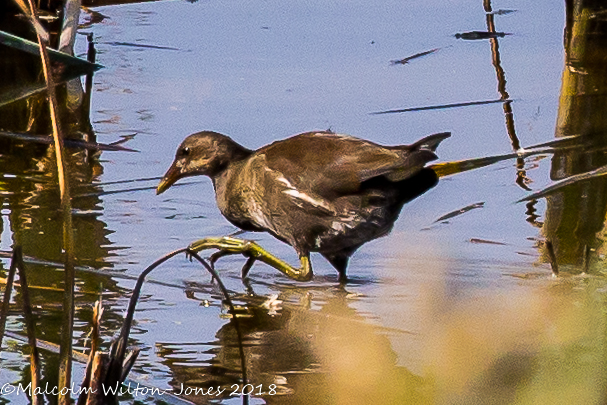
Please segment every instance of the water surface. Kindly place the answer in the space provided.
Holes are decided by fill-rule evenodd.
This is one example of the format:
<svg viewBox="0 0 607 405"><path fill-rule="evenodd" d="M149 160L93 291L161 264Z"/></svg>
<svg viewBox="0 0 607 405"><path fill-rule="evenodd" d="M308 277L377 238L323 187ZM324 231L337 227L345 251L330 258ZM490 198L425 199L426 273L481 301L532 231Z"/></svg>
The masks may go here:
<svg viewBox="0 0 607 405"><path fill-rule="evenodd" d="M451 131L453 135L438 148L441 162L512 152L502 103L396 114L372 115L375 111L499 99L498 83L489 40L467 41L453 37L456 33L487 30L482 1L452 2L388 1L376 2L170 1L96 7L106 18L82 31L94 33L101 70L94 77L91 120L100 142L109 143L131 134L135 136L125 144L141 153L103 152L74 193L80 263L115 274L136 276L156 258L202 237L227 235L236 231L217 211L211 182L203 177L155 196L156 179L123 184L119 181L160 177L170 165L176 147L187 134L205 129L225 133L251 149L300 132L329 129L386 144L410 143L430 133ZM515 318L521 302L529 303L556 284L539 250L546 200L533 203L536 219L525 204L513 204L529 192L517 184L517 164L513 160L442 179L437 187L406 206L391 235L367 244L350 260L350 284L340 288L335 270L319 256L312 256L316 277L308 284L297 283L258 263L251 272L251 286L259 301L275 293L285 303L276 316L258 308L244 325L252 385L276 385L278 396L257 396L252 403L404 403L426 403L431 397L427 372L441 362L438 348L455 349L435 342L453 321L447 317L464 303L482 316L504 313ZM164 389L237 383L239 362L234 330L225 318L219 291L201 267L179 256L150 276L169 285L146 284L138 308L132 343L143 349L134 370L150 384ZM496 30L513 34L497 40L517 134L522 147L553 139L563 65L563 3L516 2L517 12L495 16ZM2 250L15 241L11 212L21 205L34 229L21 235L27 255L60 262L59 231L39 222L57 220L46 201L55 197L56 189L25 181L24 195L3 206ZM116 331L134 282L130 279L79 272L83 291L96 292L101 284L106 297L106 341ZM223 258L218 266L225 282L242 304L247 290L239 278L242 257ZM534 191L550 183L550 157L528 158L523 165ZM280 257L295 262L293 249L264 234L246 234ZM81 295L77 329L82 344L95 294ZM19 381L22 365L4 352L2 381ZM40 265L38 282L60 283L61 273ZM41 316L41 330L58 319L60 309L51 307ZM389 62L436 48L440 50L398 66ZM446 214L482 201L483 206L435 223ZM7 170L4 174L39 175L39 166ZM44 303L60 302L60 296L43 295ZM79 37L78 52L83 54L86 41ZM241 399L225 397L222 403L238 403ZM52 332L41 338L56 341ZM189 398L204 403L208 397Z"/></svg>

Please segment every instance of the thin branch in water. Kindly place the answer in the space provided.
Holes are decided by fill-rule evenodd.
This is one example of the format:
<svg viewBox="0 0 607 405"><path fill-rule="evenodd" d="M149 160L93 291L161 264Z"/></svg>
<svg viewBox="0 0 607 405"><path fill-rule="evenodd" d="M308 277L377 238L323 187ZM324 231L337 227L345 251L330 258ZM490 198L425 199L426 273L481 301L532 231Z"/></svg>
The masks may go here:
<svg viewBox="0 0 607 405"><path fill-rule="evenodd" d="M471 32L457 33L453 36L458 39L469 40L477 40L490 39L504 37L508 35L512 35L511 33L499 32L472 31Z"/></svg>
<svg viewBox="0 0 607 405"><path fill-rule="evenodd" d="M488 12L487 14L492 15L504 15L516 12L519 10L509 9L498 9L500 10Z"/></svg>
<svg viewBox="0 0 607 405"><path fill-rule="evenodd" d="M81 194L75 195L74 198L94 197L95 196L108 195L125 193L137 191L156 190L158 186L150 186L146 187L140 187L130 188L119 190L111 190L107 191L103 190L101 191ZM173 185L172 187L187 186L187 185L198 184L202 181L191 181L189 182L185 182Z"/></svg>
<svg viewBox="0 0 607 405"><path fill-rule="evenodd" d="M388 110L376 112L372 112L368 114L375 115L409 112L429 110L442 109L454 108L470 106L499 103L511 102L513 100L507 100L499 99L497 100L492 100L478 101L448 104L430 106L418 107L399 109Z"/></svg>
<svg viewBox="0 0 607 405"><path fill-rule="evenodd" d="M139 276L133 291L125 317L118 339L112 343L110 350L110 362L107 368L107 375L105 379L106 386L111 386L115 384L115 380L122 377L123 371L123 367L128 340L136 306L138 301L143 284L147 275L158 266L171 258L183 252L187 252L187 248L182 248L166 255L157 260L145 269Z"/></svg>
<svg viewBox="0 0 607 405"><path fill-rule="evenodd" d="M576 143L573 141L581 141L581 135L572 135L570 136L565 136L561 137L545 142L526 147L525 149L532 149L546 147L551 147L562 146L562 144L570 145Z"/></svg>
<svg viewBox="0 0 607 405"><path fill-rule="evenodd" d="M601 177L607 175L607 165L591 171L571 176L556 182L549 186L543 189L529 195L515 202L518 203L541 198L546 197L555 192L567 186L584 181L590 180L594 178Z"/></svg>
<svg viewBox="0 0 607 405"><path fill-rule="evenodd" d="M75 139L64 139L64 145L71 148L77 148L91 150L114 151L139 152L136 150L122 146L85 141ZM46 144L53 144L53 139L47 135L34 135L22 132L14 132L0 131L0 137L3 137L15 140Z"/></svg>
<svg viewBox="0 0 607 405"><path fill-rule="evenodd" d="M507 243L478 238L472 238L469 240L471 243L478 244L484 244L497 245L504 246L508 245Z"/></svg>
<svg viewBox="0 0 607 405"><path fill-rule="evenodd" d="M572 146L565 146L557 148L546 148L532 149L528 150L523 148L514 153L478 158L469 159L458 161L446 162L429 165L428 167L435 171L439 177L443 177L458 173L483 167L497 163L501 161L512 159L521 159L535 155L552 154L561 151L577 149L581 146L577 145L574 145Z"/></svg>
<svg viewBox="0 0 607 405"><path fill-rule="evenodd" d="M247 374L246 361L243 344L243 337L241 332L240 325L233 302L232 302L228 291L214 268L195 252L187 248L187 254L196 259L201 263L218 283L219 286L230 309L231 315L231 320L234 324L238 340L242 371L243 385L248 385L248 378ZM243 405L248 405L249 401L248 402L249 395L245 394L243 398Z"/></svg>
<svg viewBox="0 0 607 405"><path fill-rule="evenodd" d="M179 51L180 49L178 48L163 46L145 44L141 44L125 42L119 42L113 41L115 42L100 42L98 43L105 44L115 46L123 46L130 47L143 48L147 48L163 50L174 50Z"/></svg>
<svg viewBox="0 0 607 405"><path fill-rule="evenodd" d="M459 209L455 210L444 215L433 222L437 223L463 214L474 209L483 208L485 203L483 202L477 202L479 203L474 203Z"/></svg>
<svg viewBox="0 0 607 405"><path fill-rule="evenodd" d="M392 65L403 64L403 65L409 63L411 60L419 58L433 53L441 49L442 48L435 48L430 50L418 53L408 57L398 60L394 60L390 61L391 66Z"/></svg>
<svg viewBox="0 0 607 405"><path fill-rule="evenodd" d="M211 274L217 281L219 286L230 309L231 320L234 324L238 339L243 381L244 386L248 383L246 364L246 360L244 354L243 340L239 322L236 315L236 311L228 291L215 270L201 257L195 252L186 247L172 252L164 256L157 260L145 269L139 276L135 285L118 339L111 345L110 354L110 362L107 368L107 374L104 382L107 386L111 386L116 383L112 379L119 375L122 381L126 378L126 374L133 364L134 360L125 362L125 354L135 310L144 281L148 274L160 265L175 256L181 253L185 253L199 261ZM248 395L243 396L243 404L248 404Z"/></svg>
<svg viewBox="0 0 607 405"><path fill-rule="evenodd" d="M81 129L88 134L90 134L90 138L87 137L87 140L91 140L96 142L96 135L90 122L91 101L93 90L93 73L91 72L85 76L84 94L81 112L82 116ZM87 61L94 64L96 57L96 51L93 39L93 33L88 33L87 36L88 45L87 54Z"/></svg>
<svg viewBox="0 0 607 405"><path fill-rule="evenodd" d="M2 350L1 343L3 339L5 330L6 319L8 314L11 295L14 281L14 277L16 270L17 262L15 259L15 251L13 251L12 261L7 275L7 279L3 298L2 307L0 314L0 351Z"/></svg>
<svg viewBox="0 0 607 405"><path fill-rule="evenodd" d="M32 384L31 389L33 393L31 399L33 405L43 403L42 393L36 394L40 385L40 365L39 354L37 346L35 327L35 322L32 311L30 299L25 266L22 259L22 251L21 246L17 245L14 249L13 262L16 262L16 267L18 268L21 287L21 293L24 316L28 338L28 342L31 351L30 356L30 363Z"/></svg>
<svg viewBox="0 0 607 405"><path fill-rule="evenodd" d="M139 182L152 181L156 181L162 179L162 176L155 176L157 177L152 177L133 179L120 180L112 181L97 183L93 183L93 185L98 186L102 186L118 184L130 183Z"/></svg>

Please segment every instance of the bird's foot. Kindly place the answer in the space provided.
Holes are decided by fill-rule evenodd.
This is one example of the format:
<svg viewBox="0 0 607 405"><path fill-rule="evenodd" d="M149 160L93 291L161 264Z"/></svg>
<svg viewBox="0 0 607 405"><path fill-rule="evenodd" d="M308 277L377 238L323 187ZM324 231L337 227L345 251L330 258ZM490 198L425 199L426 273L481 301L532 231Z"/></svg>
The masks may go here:
<svg viewBox="0 0 607 405"><path fill-rule="evenodd" d="M219 250L210 257L212 266L221 257L234 254L241 254L249 258L242 269L242 277L245 278L255 261L259 260L273 267L289 277L298 281L308 281L312 279L313 274L310 262L309 255L300 255L301 268L295 268L287 263L268 252L254 241L240 239L229 237L211 237L196 241L189 245L189 249L195 252L210 249L215 249Z"/></svg>

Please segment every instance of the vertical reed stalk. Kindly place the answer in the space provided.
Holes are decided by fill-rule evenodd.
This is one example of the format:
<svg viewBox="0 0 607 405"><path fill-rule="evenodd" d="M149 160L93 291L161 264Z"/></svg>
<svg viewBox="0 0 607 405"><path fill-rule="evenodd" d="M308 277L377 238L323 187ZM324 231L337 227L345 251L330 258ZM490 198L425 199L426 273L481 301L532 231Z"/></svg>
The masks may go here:
<svg viewBox="0 0 607 405"><path fill-rule="evenodd" d="M60 187L63 228L63 246L65 253L65 288L63 309L62 331L58 390L60 394L57 402L61 405L70 405L69 389L65 390L62 388L69 388L71 384L72 342L74 310L73 296L74 292L74 277L73 234L69 185L66 179L66 169L65 165L63 140L59 116L55 85L51 70L50 62L46 47L46 42L37 31L44 76L47 84L50 114L52 124L55 152L57 163L59 189ZM33 0L28 0L33 20L37 21L37 12Z"/></svg>
<svg viewBox="0 0 607 405"><path fill-rule="evenodd" d="M21 246L17 245L14 249L11 266L12 268L15 262L19 272L23 312L27 331L28 341L31 351L30 356L31 380L31 400L33 405L42 404L43 400L42 394L37 394L40 387L40 374L39 355L36 338L35 327L35 319L34 321L29 295L29 291L25 267L22 257L22 251Z"/></svg>
<svg viewBox="0 0 607 405"><path fill-rule="evenodd" d="M100 294L99 300L95 303L92 320L91 341L91 348L84 378L80 386L86 388L91 388L91 382L93 371L93 367L99 348L101 318L103 313L102 295ZM79 397L76 404L79 405L85 405L89 400L89 396L94 394L89 394L86 392L82 392Z"/></svg>
<svg viewBox="0 0 607 405"><path fill-rule="evenodd" d="M13 257L9 271L7 275L7 279L3 299L2 304L2 308L0 314L0 352L5 329L6 320L8 313L10 300L16 269L17 263L15 259L15 253L13 253Z"/></svg>

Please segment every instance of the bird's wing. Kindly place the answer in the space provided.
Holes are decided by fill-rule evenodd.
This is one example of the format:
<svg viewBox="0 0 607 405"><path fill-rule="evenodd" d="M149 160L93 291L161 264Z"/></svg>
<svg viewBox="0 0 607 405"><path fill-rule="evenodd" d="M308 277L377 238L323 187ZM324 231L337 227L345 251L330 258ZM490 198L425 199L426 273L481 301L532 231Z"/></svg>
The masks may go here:
<svg viewBox="0 0 607 405"><path fill-rule="evenodd" d="M276 142L256 152L264 155L269 167L285 176L296 189L328 198L355 192L365 180L384 175L393 181L404 180L421 170L427 162L436 159L436 155L432 152L438 143L448 135L442 134L432 135L410 146L385 147L371 142L348 136L324 132L301 134L285 140Z"/></svg>

